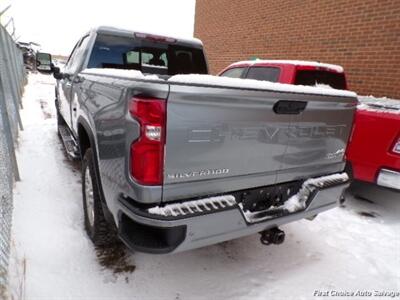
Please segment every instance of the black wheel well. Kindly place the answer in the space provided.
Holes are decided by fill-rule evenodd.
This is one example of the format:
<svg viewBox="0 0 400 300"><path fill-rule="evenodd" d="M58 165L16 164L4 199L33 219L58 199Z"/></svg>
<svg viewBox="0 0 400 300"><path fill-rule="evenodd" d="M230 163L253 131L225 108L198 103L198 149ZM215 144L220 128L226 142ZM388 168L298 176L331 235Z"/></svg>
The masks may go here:
<svg viewBox="0 0 400 300"><path fill-rule="evenodd" d="M82 124L78 124L78 133L79 145L80 149L81 157L83 157L87 149L91 147L91 144L90 139L88 133L85 128Z"/></svg>
<svg viewBox="0 0 400 300"><path fill-rule="evenodd" d="M81 156L82 160L86 152L91 147L93 151L93 157L95 165L95 169L96 177L97 178L100 191L100 198L102 202L103 208L103 212L106 219L115 229L116 227L115 221L112 214L109 209L105 200L105 199L100 178L100 173L98 167L98 161L96 155L96 148L93 135L90 135L91 133L84 124L87 124L83 121L78 123L77 134L78 132L78 139Z"/></svg>

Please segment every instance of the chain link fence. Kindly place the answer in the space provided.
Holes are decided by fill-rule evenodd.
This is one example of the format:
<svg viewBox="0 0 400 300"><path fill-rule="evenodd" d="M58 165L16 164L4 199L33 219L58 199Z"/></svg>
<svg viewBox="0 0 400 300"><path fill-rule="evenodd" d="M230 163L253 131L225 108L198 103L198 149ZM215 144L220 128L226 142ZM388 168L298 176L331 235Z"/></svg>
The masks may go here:
<svg viewBox="0 0 400 300"><path fill-rule="evenodd" d="M6 299L7 281L7 277L10 251L13 198L12 194L14 182L19 180L19 172L15 152L15 148L17 144L18 132L23 129L19 111L22 107L22 98L23 88L26 81L22 52L16 45L12 37L5 28L0 23L0 299Z"/></svg>

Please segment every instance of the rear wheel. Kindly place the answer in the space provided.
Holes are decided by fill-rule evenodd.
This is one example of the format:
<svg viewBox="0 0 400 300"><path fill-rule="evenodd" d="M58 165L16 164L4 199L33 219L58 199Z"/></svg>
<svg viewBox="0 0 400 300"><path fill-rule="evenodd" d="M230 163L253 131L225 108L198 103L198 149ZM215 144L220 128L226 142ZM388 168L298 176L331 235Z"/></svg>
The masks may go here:
<svg viewBox="0 0 400 300"><path fill-rule="evenodd" d="M85 152L82 164L82 186L83 202L84 214L85 228L88 235L92 241L96 246L106 246L115 242L116 238L115 230L109 225L104 216L100 195L100 190L95 171L95 164L93 156L93 151L89 148Z"/></svg>

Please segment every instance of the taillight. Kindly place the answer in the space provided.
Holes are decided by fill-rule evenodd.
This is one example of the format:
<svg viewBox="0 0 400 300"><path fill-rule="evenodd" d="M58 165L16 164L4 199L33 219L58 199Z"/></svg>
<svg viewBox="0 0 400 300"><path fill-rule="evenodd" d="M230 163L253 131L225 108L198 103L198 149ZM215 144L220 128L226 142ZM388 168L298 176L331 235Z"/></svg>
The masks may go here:
<svg viewBox="0 0 400 300"><path fill-rule="evenodd" d="M394 147L393 145L392 151L397 154L400 154L400 136L396 139L398 140L395 140Z"/></svg>
<svg viewBox="0 0 400 300"><path fill-rule="evenodd" d="M129 109L131 116L137 120L140 124L140 137L131 144L131 157L130 168L132 177L138 182L145 185L161 185L163 181L164 151L165 137L166 113L166 101L161 99L147 98L141 98L135 97L131 100Z"/></svg>

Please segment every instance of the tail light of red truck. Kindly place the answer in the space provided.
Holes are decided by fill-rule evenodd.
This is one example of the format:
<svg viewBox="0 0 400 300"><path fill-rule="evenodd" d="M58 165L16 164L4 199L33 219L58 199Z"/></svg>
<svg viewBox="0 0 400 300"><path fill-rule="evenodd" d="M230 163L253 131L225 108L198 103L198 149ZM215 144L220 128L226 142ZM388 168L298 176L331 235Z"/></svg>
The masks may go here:
<svg viewBox="0 0 400 300"><path fill-rule="evenodd" d="M392 149L392 153L393 152L396 154L400 154L400 134L397 139L396 139Z"/></svg>
<svg viewBox="0 0 400 300"><path fill-rule="evenodd" d="M148 98L141 98L135 97L131 100L129 109L131 116L139 122L141 127L140 132L140 137L131 144L131 157L130 168L132 177L141 184L148 185L161 185L163 181L164 153L166 116L166 101L162 99Z"/></svg>

